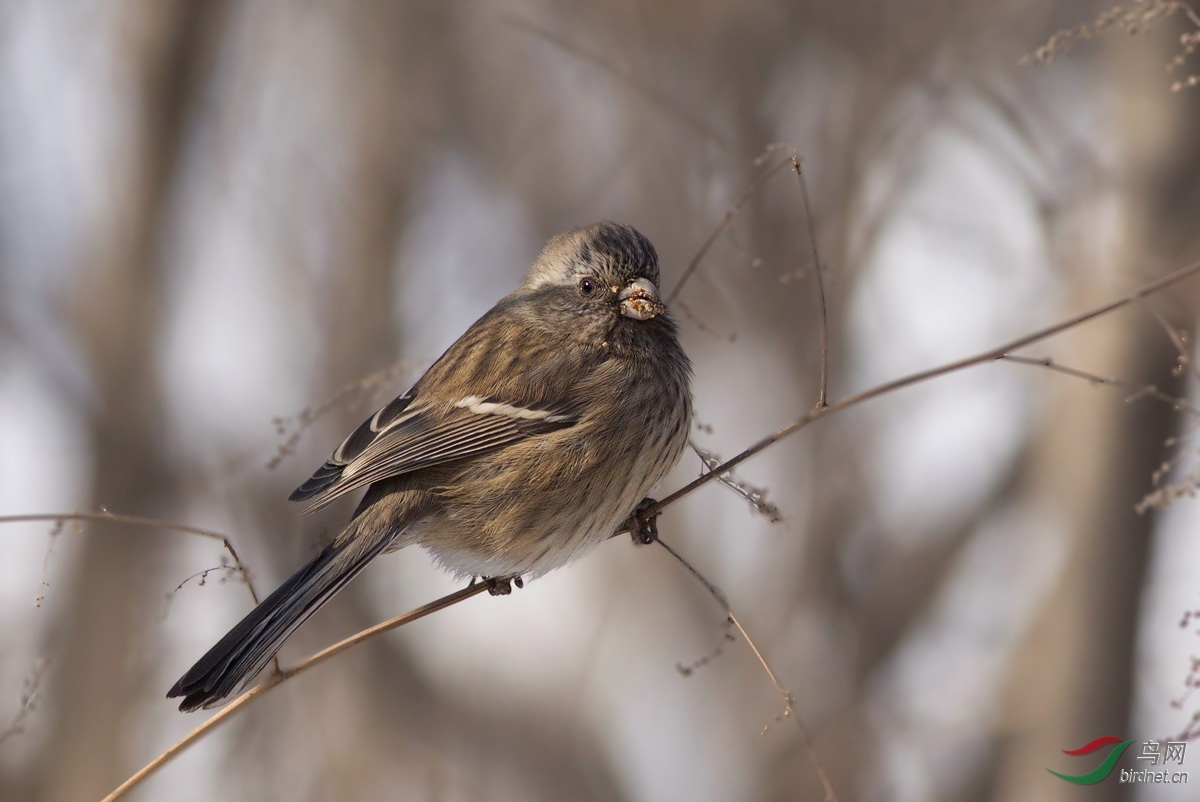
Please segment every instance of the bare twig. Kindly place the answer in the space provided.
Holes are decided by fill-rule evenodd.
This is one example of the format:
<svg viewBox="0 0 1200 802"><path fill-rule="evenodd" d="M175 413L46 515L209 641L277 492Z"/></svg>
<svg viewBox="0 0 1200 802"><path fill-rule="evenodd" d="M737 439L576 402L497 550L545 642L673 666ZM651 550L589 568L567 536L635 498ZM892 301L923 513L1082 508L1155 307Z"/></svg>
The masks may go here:
<svg viewBox="0 0 1200 802"><path fill-rule="evenodd" d="M244 693L192 731L129 778L105 797L101 802L111 802L122 797L208 732L214 729L251 701L284 681L288 675L275 673L270 675L267 680Z"/></svg>
<svg viewBox="0 0 1200 802"><path fill-rule="evenodd" d="M46 590L49 586L49 571L56 542L61 533L65 523L61 520L55 520L50 532L46 551L43 557L40 586L38 594L34 600L34 608L40 607L45 598Z"/></svg>
<svg viewBox="0 0 1200 802"><path fill-rule="evenodd" d="M817 409L827 406L828 372L829 355L828 348L828 339L827 308L822 273L822 266L819 255L815 227L806 180L802 171L801 162L797 156L792 156L791 165L798 178L812 252L819 305L820 382Z"/></svg>
<svg viewBox="0 0 1200 802"><path fill-rule="evenodd" d="M102 802L115 802L201 737L258 697L287 680L362 642L456 604L482 592L489 587L484 583L476 583L427 604L364 630L316 653L288 669L268 676L266 680L238 697L128 779L103 799Z"/></svg>
<svg viewBox="0 0 1200 802"><path fill-rule="evenodd" d="M1180 13L1195 29L1180 35L1180 51L1168 62L1167 71L1171 72L1182 69L1200 45L1200 17L1190 5L1179 0L1133 0L1123 5L1117 5L1101 13L1092 20L1074 28L1058 30L1040 47L1020 59L1020 65L1053 64L1059 57L1069 54L1078 43L1090 41L1115 29L1135 36L1164 20ZM1200 74L1192 74L1172 83L1171 92L1177 92L1200 85Z"/></svg>
<svg viewBox="0 0 1200 802"><path fill-rule="evenodd" d="M727 209L685 269L677 284L666 297L666 304L671 304L698 267L700 263L717 239L728 227L742 206L766 184L775 175L791 163L790 157L780 160L751 183Z"/></svg>
<svg viewBox="0 0 1200 802"><path fill-rule="evenodd" d="M1083 370L1063 365L1050 358L1034 358L1008 354L1004 354L999 360L1020 364L1044 368L1062 374L1085 380L1094 385L1117 387L1131 392L1126 401L1132 402L1145 397L1152 398L1167 404L1177 411L1185 411L1200 417L1200 410L1182 398L1163 393L1153 385L1140 385L1114 377L1106 377Z"/></svg>
<svg viewBox="0 0 1200 802"><path fill-rule="evenodd" d="M39 696L40 687L49 663L46 658L42 657L37 660L32 670L23 685L18 704L18 709L5 729L0 732L0 745L8 739L24 732L29 715L35 710Z"/></svg>
<svg viewBox="0 0 1200 802"><path fill-rule="evenodd" d="M751 639L743 626L733 613L728 611L729 619L745 639L785 703L785 710L795 722L806 751L813 763L824 789L826 802L839 802L834 789L813 742L795 707L793 697L780 683L758 648Z"/></svg>
<svg viewBox="0 0 1200 802"><path fill-rule="evenodd" d="M248 590L255 605L259 604L259 598L253 586L249 571L242 562L231 540L226 536L216 532L173 522L149 517L107 512L109 511L95 512L51 514L28 514L0 516L0 525L13 523L83 521L117 523L140 527L159 528L195 535L220 541L234 562L233 568L241 577Z"/></svg>
<svg viewBox="0 0 1200 802"><path fill-rule="evenodd" d="M646 522L668 506L762 451L810 424L818 419L901 389L971 367L1000 359L1012 351L1049 338L1064 331L1137 302L1159 291L1200 273L1200 261L1189 265L1143 285L1126 296L976 355L900 378L852 395L821 408L814 409L790 424L763 438L713 470L701 476L643 511L641 515Z"/></svg>
<svg viewBox="0 0 1200 802"><path fill-rule="evenodd" d="M1150 313L1158 323L1177 350L1179 361L1176 376L1182 376L1192 362L1190 349L1185 339L1185 335L1175 328L1157 306L1151 300L1143 299L1142 304ZM1200 379L1200 370L1193 366L1191 372L1196 378Z"/></svg>
<svg viewBox="0 0 1200 802"><path fill-rule="evenodd" d="M652 532L651 535L654 541L662 547L697 579L724 610L728 612L729 604L723 593L685 558L668 544Z"/></svg>
<svg viewBox="0 0 1200 802"><path fill-rule="evenodd" d="M723 594L687 560L678 552L654 534L654 540L661 546L696 578L723 609L729 622L736 628L753 652L785 704L785 716L789 717L795 722L805 749L816 771L824 789L826 802L838 802L838 798L814 744L795 706L792 695L780 682L760 651L733 612Z"/></svg>
<svg viewBox="0 0 1200 802"><path fill-rule="evenodd" d="M717 645L709 652L686 664L677 661L675 667L681 676L689 677L698 670L706 666L721 656L727 643L736 640L736 636L727 630L722 635ZM725 629L733 628L733 623L726 618Z"/></svg>
<svg viewBox="0 0 1200 802"><path fill-rule="evenodd" d="M209 574L216 572L230 572L237 576L237 568L226 563L223 558L221 564L208 567L190 574L182 580L173 588L165 594L164 604L161 615L162 620L166 620L176 596L188 583L198 579L197 584L200 588L207 584ZM277 661L274 668L278 671L279 667ZM220 581L224 583L226 577L222 576Z"/></svg>
<svg viewBox="0 0 1200 802"><path fill-rule="evenodd" d="M1120 379L1102 376L1086 371L1058 364L1049 358L1032 358L1010 355L1005 355L1002 359L1010 362L1044 368L1059 373L1084 380L1095 386L1109 386L1123 389L1129 392L1125 402L1130 403L1147 397L1169 405L1174 411L1187 413L1194 419L1200 419L1200 410L1185 399L1163 393L1153 385L1139 385ZM1153 507L1164 509L1173 502L1181 498L1193 496L1200 483L1200 471L1194 471L1185 477L1162 485L1162 479L1176 469L1184 453L1182 449L1175 455L1164 460L1156 470L1152 472L1150 479L1154 489L1146 494L1134 507L1138 515ZM1188 435L1185 434L1167 439L1166 446L1174 445Z"/></svg>
<svg viewBox="0 0 1200 802"><path fill-rule="evenodd" d="M259 597L254 588L249 570L241 560L231 540L226 536L216 532L160 519L143 516L115 513L104 510L100 512L50 514L31 514L0 516L0 525L12 523L39 522L53 522L58 526L67 521L88 522L105 522L125 524L130 526L165 529L198 536L220 541L234 562L228 568L238 574L250 595L255 607L260 603ZM276 674L280 671L278 658L274 656L272 660ZM43 586L45 583L45 565L43 571ZM41 603L41 595L34 603Z"/></svg>
<svg viewBox="0 0 1200 802"><path fill-rule="evenodd" d="M756 487L738 478L730 472L722 475L718 481L724 486L728 488L752 506L757 513L765 517L772 523L777 523L783 519L782 513L778 506L767 500L768 489ZM689 445L702 462L704 470L711 470L720 466L722 461L719 456L697 446L694 441L689 441Z"/></svg>

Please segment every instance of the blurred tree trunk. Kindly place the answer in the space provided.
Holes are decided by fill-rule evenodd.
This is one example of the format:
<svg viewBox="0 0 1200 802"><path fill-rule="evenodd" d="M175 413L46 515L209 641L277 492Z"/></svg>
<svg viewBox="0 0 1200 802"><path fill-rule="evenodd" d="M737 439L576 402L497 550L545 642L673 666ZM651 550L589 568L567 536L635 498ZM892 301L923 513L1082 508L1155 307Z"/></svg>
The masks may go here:
<svg viewBox="0 0 1200 802"><path fill-rule="evenodd" d="M1105 755L1068 759L1059 750L1076 748L1103 734L1138 740L1127 754L1136 754L1149 734L1130 731L1135 643L1143 581L1156 518L1153 510L1139 516L1134 508L1151 487L1151 476L1165 458L1164 442L1175 430L1177 414L1166 405L1147 399L1127 404L1120 392L1105 393L1073 379L1060 388L1040 442L1040 457L1029 478L1029 491L1041 503L1062 513L1069 548L1060 585L1046 603L1016 666L1008 706L1010 736L1002 745L996 792L997 800L1078 799L1075 788L1040 771L1044 765L1068 773L1086 773ZM1165 47L1155 52L1144 40L1111 42L1108 53L1114 55L1101 77L1119 90L1114 103L1120 140L1124 226L1118 248L1107 251L1079 249L1069 267L1075 279L1075 308L1083 309L1120 295L1154 275L1176 267L1184 242L1194 243L1195 206L1180 209L1180 176L1190 176L1189 196L1195 199L1200 153L1181 142L1181 134L1195 127L1181 115L1190 102L1169 93L1160 65L1171 39L1163 29L1154 38ZM1175 394L1180 384L1172 374L1177 358L1168 338L1147 312L1136 307L1089 326L1066 345L1051 346L1059 361ZM1110 780L1090 788L1089 800L1129 799L1134 787ZM1093 228L1102 219L1094 216L1088 222Z"/></svg>
<svg viewBox="0 0 1200 802"><path fill-rule="evenodd" d="M163 415L157 364L167 226L189 119L214 35L220 28L224 3L190 4L139 2L128 4L112 24L111 35L124 37L118 48L126 57L135 95L128 105L142 114L132 129L136 141L128 145L136 171L116 179L111 227L95 234L94 262L81 266L76 299L77 338L91 368L96 398L90 425L95 468L90 496L97 508L148 515L168 508L174 493L171 467L164 450ZM153 534L95 525L83 535L82 555L66 593L70 596L58 650L52 660L53 682L46 695L53 702L53 722L30 798L68 802L99 798L128 775L129 708L145 696L138 663L139 638L162 598L152 582L154 561L166 544Z"/></svg>

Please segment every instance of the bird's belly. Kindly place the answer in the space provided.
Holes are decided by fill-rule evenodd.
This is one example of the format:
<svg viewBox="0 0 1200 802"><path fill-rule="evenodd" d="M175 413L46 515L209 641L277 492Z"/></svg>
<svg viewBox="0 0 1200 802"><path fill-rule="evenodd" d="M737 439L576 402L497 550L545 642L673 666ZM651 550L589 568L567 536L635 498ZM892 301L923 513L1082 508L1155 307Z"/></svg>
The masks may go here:
<svg viewBox="0 0 1200 802"><path fill-rule="evenodd" d="M480 510L469 508L450 509L447 514L425 522L418 539L442 566L460 576L498 577L516 575L532 578L546 573L586 554L614 533L649 489L644 482L628 483L616 495L607 497L602 504L581 502L563 505L559 496L539 500L534 493L525 495L521 503L509 508L504 505L485 505L492 518L481 521ZM568 487L558 493L569 493Z"/></svg>
<svg viewBox="0 0 1200 802"><path fill-rule="evenodd" d="M515 575L533 578L579 558L609 538L673 465L687 438L680 443L656 443L648 452L600 464L582 458L574 470L553 476L539 471L526 453L518 460L497 460L494 472L483 466L472 482L455 484L473 489L446 498L441 514L424 521L413 538L425 546L440 564L457 575L497 577ZM516 466L530 466L526 471Z"/></svg>
<svg viewBox="0 0 1200 802"><path fill-rule="evenodd" d="M462 545L467 538L457 531L447 533L448 537L433 537L422 541L425 547L442 567L461 577L497 577L518 576L534 578L581 557L606 540L619 527L619 523L601 526L585 524L551 527L540 533L538 542L520 544L527 538L515 537L510 545L493 542Z"/></svg>

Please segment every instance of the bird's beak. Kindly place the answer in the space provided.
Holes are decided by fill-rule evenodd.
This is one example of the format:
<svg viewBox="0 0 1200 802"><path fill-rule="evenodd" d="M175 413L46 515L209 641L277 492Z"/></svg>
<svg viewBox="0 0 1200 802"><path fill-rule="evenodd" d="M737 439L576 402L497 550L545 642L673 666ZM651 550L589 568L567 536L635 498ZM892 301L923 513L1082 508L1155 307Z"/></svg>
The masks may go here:
<svg viewBox="0 0 1200 802"><path fill-rule="evenodd" d="M618 293L620 304L620 311L622 315L638 320L649 320L666 312L666 306L660 301L658 290L650 280L643 278L637 278Z"/></svg>

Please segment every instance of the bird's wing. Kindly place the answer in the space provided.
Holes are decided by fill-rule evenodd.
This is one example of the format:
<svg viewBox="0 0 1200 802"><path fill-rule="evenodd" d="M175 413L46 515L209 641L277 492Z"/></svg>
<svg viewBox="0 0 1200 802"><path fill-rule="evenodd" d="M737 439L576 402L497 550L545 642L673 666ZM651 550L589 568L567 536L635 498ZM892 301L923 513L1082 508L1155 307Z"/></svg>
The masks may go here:
<svg viewBox="0 0 1200 802"><path fill-rule="evenodd" d="M322 508L340 496L367 485L406 473L475 456L528 438L574 425L581 415L566 404L546 404L517 405L499 397L468 396L451 403L426 403L415 388L390 402L358 427L314 474L288 497L293 501L310 500L306 514Z"/></svg>

